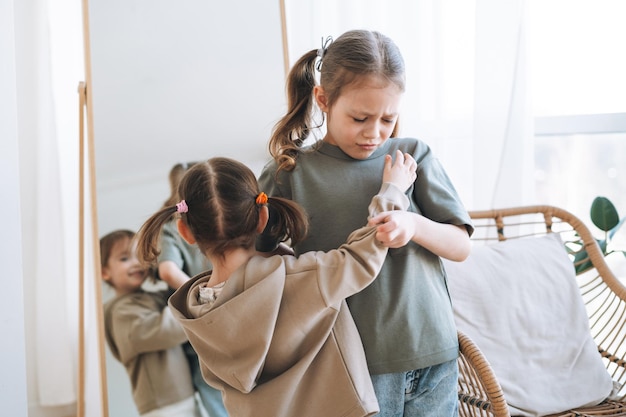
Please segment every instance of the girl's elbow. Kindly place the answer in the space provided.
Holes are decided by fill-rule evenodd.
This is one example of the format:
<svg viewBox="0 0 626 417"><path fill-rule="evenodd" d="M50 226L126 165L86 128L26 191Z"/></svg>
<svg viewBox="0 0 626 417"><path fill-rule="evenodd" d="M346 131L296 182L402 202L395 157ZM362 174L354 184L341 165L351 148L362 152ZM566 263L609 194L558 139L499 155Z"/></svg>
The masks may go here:
<svg viewBox="0 0 626 417"><path fill-rule="evenodd" d="M468 257L471 251L471 246L468 240L467 245L463 245L459 246L449 259L452 261L459 262L465 261Z"/></svg>
<svg viewBox="0 0 626 417"><path fill-rule="evenodd" d="M457 242L457 243L454 247L454 249L450 255L449 259L453 261L460 262L465 261L470 254L472 245L469 237L464 230L463 235Z"/></svg>

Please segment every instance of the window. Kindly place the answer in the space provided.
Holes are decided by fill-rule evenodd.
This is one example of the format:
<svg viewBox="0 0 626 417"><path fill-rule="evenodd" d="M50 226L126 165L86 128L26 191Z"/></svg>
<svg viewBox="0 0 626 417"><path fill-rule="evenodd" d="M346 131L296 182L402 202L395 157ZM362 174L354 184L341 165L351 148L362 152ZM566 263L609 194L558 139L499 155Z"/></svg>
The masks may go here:
<svg viewBox="0 0 626 417"><path fill-rule="evenodd" d="M605 196L614 203L621 217L626 216L626 55L621 52L626 46L626 27L621 20L626 14L626 2L615 0L583 1L546 0L531 2L530 25L530 50L533 108L535 119L535 184L537 201L565 208L590 226L595 236L601 238L601 233L594 228L588 215L591 204L595 196ZM626 261L622 257L614 256L607 259L618 276L626 276ZM616 249L626 249L626 227L615 236L614 244Z"/></svg>
<svg viewBox="0 0 626 417"><path fill-rule="evenodd" d="M626 2L619 0L577 1L559 0L531 1L529 30L532 96L535 121L535 170L536 200L541 203L556 205L569 210L590 226L589 209L594 198L599 195L608 197L615 205L621 217L626 216L626 53L626 25L622 24L626 12ZM626 235L626 226L620 235Z"/></svg>

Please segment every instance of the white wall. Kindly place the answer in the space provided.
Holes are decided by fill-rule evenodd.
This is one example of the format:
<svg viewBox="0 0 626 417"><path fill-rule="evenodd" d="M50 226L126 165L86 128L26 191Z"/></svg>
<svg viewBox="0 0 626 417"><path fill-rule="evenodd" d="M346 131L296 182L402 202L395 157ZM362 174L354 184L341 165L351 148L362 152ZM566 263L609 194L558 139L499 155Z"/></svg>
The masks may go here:
<svg viewBox="0 0 626 417"><path fill-rule="evenodd" d="M284 71L279 3L247 1L214 3L201 0L186 0L173 7L170 0L155 0L144 4L122 0L89 0L95 136L99 223L101 234L119 227L135 229L162 204L169 194L168 171L175 163L205 159L215 156L232 156L259 170L268 157L267 142L271 128L284 111Z"/></svg>

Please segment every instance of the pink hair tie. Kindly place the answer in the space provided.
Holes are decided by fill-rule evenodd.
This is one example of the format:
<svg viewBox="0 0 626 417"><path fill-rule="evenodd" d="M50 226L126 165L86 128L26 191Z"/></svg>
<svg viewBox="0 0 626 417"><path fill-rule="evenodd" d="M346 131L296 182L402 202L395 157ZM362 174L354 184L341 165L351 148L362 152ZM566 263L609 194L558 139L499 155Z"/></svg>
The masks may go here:
<svg viewBox="0 0 626 417"><path fill-rule="evenodd" d="M185 201L186 200L181 200L180 202L176 204L177 212L180 213L187 213L188 211L188 207Z"/></svg>

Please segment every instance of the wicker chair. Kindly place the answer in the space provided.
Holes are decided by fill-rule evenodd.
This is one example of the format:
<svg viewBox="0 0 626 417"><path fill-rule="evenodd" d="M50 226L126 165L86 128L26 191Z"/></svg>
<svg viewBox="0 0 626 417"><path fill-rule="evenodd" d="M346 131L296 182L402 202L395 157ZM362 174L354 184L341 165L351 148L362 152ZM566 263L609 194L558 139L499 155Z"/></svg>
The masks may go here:
<svg viewBox="0 0 626 417"><path fill-rule="evenodd" d="M576 252L584 250L589 254L575 264L591 263L591 268L577 274L577 280L590 322L590 330L609 374L619 385L619 401L606 401L595 407L565 411L551 416L570 417L600 416L605 417L626 416L626 321L626 288L611 271L592 234L582 221L565 210L550 206L531 206L525 207L469 212L477 229L473 237L475 244L492 244L506 240L549 233L559 233L573 260ZM510 417L509 409L497 378L480 349L465 334L459 333L460 355L458 362L460 375L459 382L459 415L468 417L483 416Z"/></svg>

